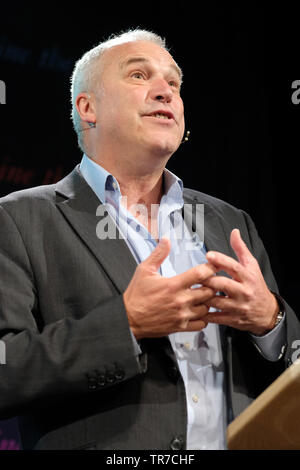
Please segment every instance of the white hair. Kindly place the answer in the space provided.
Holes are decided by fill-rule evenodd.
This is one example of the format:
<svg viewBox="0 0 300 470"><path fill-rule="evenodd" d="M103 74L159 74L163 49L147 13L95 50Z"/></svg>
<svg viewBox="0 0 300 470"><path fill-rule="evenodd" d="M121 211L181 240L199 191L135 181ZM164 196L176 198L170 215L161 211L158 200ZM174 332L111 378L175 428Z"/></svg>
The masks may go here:
<svg viewBox="0 0 300 470"><path fill-rule="evenodd" d="M130 42L143 41L150 41L167 50L165 39L154 33L146 30L134 29L122 33L118 35L113 35L107 40L98 44L97 46L88 51L76 62L71 78L71 102L72 106L71 117L74 129L77 134L79 147L84 153L84 150L81 128L82 121L76 107L75 101L79 93L85 92L87 93L92 90L96 78L99 78L99 73L98 62L104 51L115 46Z"/></svg>

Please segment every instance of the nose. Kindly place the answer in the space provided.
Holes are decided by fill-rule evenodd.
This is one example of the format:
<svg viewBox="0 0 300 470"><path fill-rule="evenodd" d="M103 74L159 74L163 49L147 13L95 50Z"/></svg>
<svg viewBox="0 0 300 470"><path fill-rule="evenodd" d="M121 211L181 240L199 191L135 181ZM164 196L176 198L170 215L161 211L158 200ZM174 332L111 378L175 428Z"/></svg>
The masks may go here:
<svg viewBox="0 0 300 470"><path fill-rule="evenodd" d="M165 103L170 103L172 100L173 95L173 91L165 79L156 79L152 84L152 86L150 92L150 96L153 100Z"/></svg>

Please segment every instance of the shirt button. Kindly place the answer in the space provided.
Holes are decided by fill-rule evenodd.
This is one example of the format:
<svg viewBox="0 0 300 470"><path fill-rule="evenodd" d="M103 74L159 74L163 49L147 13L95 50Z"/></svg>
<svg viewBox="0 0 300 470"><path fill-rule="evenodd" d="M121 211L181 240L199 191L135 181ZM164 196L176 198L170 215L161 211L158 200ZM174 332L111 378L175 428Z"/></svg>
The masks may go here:
<svg viewBox="0 0 300 470"><path fill-rule="evenodd" d="M179 450L183 449L184 445L184 444L183 440L179 437L174 437L176 438L173 438L170 444L170 449L175 450Z"/></svg>
<svg viewBox="0 0 300 470"><path fill-rule="evenodd" d="M195 393L192 397L192 399L194 403L198 403L199 398L198 397Z"/></svg>
<svg viewBox="0 0 300 470"><path fill-rule="evenodd" d="M186 350L190 350L190 343L189 342L185 342L184 345L184 346Z"/></svg>
<svg viewBox="0 0 300 470"><path fill-rule="evenodd" d="M113 187L116 191L117 187L117 183L114 181L112 184Z"/></svg>

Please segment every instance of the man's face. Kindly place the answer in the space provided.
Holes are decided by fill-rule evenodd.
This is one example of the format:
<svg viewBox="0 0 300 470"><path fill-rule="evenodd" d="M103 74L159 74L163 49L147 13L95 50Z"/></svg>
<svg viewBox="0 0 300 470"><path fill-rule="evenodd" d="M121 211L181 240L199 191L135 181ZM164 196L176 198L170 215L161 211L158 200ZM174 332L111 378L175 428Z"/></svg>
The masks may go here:
<svg viewBox="0 0 300 470"><path fill-rule="evenodd" d="M98 83L96 113L97 127L100 133L100 144L110 145L115 151L119 151L128 155L145 151L162 156L169 156L176 151L182 139L184 131L184 113L183 104L180 94L181 77L180 70L170 54L155 43L141 41L128 43L108 49L102 56L99 66L100 79Z"/></svg>

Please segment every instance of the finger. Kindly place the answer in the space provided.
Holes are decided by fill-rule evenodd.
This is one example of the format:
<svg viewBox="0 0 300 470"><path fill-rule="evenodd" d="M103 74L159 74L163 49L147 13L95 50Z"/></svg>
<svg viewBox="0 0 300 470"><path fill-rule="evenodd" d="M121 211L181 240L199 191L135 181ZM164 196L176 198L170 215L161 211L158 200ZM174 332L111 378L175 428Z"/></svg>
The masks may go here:
<svg viewBox="0 0 300 470"><path fill-rule="evenodd" d="M157 272L163 261L166 259L170 252L171 247L171 243L169 239L167 237L163 237L148 258L141 263L143 266L148 268L152 271Z"/></svg>
<svg viewBox="0 0 300 470"><path fill-rule="evenodd" d="M206 327L207 325L207 321L204 321L202 318L201 320L189 321L184 331L191 332L196 331L200 331Z"/></svg>
<svg viewBox="0 0 300 470"><path fill-rule="evenodd" d="M178 275L171 278L173 283L176 284L177 289L188 288L196 284L201 283L205 279L213 275L217 272L217 268L213 264L209 263L204 263L191 268L183 273Z"/></svg>
<svg viewBox="0 0 300 470"><path fill-rule="evenodd" d="M216 295L216 291L213 289L209 287L198 287L200 288L190 289L190 305L193 306L201 304L212 298Z"/></svg>
<svg viewBox="0 0 300 470"><path fill-rule="evenodd" d="M220 324L230 326L232 325L232 316L228 314L224 314L224 312L210 312L200 320L207 322L208 323Z"/></svg>
<svg viewBox="0 0 300 470"><path fill-rule="evenodd" d="M237 256L240 263L244 266L246 266L253 258L253 256L246 245L241 236L239 229L235 229L231 231L230 241L231 245L234 251Z"/></svg>
<svg viewBox="0 0 300 470"><path fill-rule="evenodd" d="M208 306L203 303L196 306L193 306L187 309L180 319L179 327L183 329L187 328L189 322L193 321L197 321L200 320L208 314L209 308Z"/></svg>
<svg viewBox="0 0 300 470"><path fill-rule="evenodd" d="M216 296L211 299L205 302L206 306L215 308L224 312L237 312L239 311L238 306L236 301L228 297L220 296Z"/></svg>
<svg viewBox="0 0 300 470"><path fill-rule="evenodd" d="M246 331L250 331L251 325L248 321L243 320L236 312L210 312L200 320L210 323L218 324L232 327L237 329Z"/></svg>
<svg viewBox="0 0 300 470"><path fill-rule="evenodd" d="M227 272L231 277L237 281L241 281L246 279L246 275L245 268L237 261L229 256L225 255L222 253L213 251L209 251L206 255L208 261L216 267L218 271L223 270Z"/></svg>
<svg viewBox="0 0 300 470"><path fill-rule="evenodd" d="M242 292L242 287L241 283L223 276L212 276L202 282L203 286L209 287L209 288L213 289L214 292L225 292L228 296L237 298Z"/></svg>
<svg viewBox="0 0 300 470"><path fill-rule="evenodd" d="M189 310L188 321L193 321L201 319L208 314L209 310L209 306L208 306L205 304L199 304L197 305L191 306Z"/></svg>

